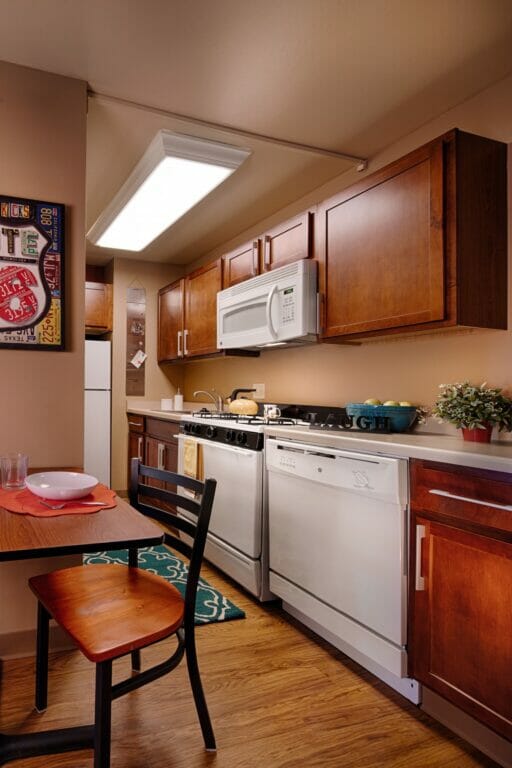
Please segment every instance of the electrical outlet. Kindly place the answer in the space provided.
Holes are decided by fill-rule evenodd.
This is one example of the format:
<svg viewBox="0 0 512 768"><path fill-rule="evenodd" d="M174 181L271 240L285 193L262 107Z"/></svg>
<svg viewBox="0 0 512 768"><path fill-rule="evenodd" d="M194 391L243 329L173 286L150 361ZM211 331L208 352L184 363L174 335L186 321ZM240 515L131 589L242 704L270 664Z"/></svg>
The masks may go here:
<svg viewBox="0 0 512 768"><path fill-rule="evenodd" d="M256 391L252 393L254 399L257 400L261 400L265 398L265 385L264 383L260 383L258 384L252 384L252 388Z"/></svg>

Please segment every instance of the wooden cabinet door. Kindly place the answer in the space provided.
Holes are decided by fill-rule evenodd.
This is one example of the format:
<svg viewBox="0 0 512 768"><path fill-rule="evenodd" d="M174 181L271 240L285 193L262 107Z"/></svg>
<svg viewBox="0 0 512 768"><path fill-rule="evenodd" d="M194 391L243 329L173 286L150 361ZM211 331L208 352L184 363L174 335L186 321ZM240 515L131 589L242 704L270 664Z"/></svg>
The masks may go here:
<svg viewBox="0 0 512 768"><path fill-rule="evenodd" d="M217 260L194 271L185 278L185 308L184 331L184 351L185 357L210 354L217 352L217 294L222 288L222 259Z"/></svg>
<svg viewBox="0 0 512 768"><path fill-rule="evenodd" d="M308 211L285 222L268 231L263 238L263 256L264 270L268 271L295 261L312 257L313 253L313 221L314 215L313 211Z"/></svg>
<svg viewBox="0 0 512 768"><path fill-rule="evenodd" d="M90 333L105 333L112 330L112 296L110 284L87 281L85 285L85 322L86 330Z"/></svg>
<svg viewBox="0 0 512 768"><path fill-rule="evenodd" d="M320 285L324 302L322 336L326 338L415 325L443 319L445 314L444 229L444 164L443 143L440 139L412 153L322 204L319 214Z"/></svg>
<svg viewBox="0 0 512 768"><path fill-rule="evenodd" d="M255 276L259 274L260 268L260 249L261 241L256 239L228 253L223 256L223 287L226 288Z"/></svg>
<svg viewBox="0 0 512 768"><path fill-rule="evenodd" d="M170 442L149 436L146 436L145 440L146 460L146 465L157 468L177 472L178 458L178 449L177 442ZM163 482L159 480L147 478L146 482L153 487L164 488L171 491L176 492L176 486L172 484ZM175 509L173 506L157 499L151 499L149 503L155 506L167 509Z"/></svg>
<svg viewBox="0 0 512 768"><path fill-rule="evenodd" d="M184 302L184 280L180 280L160 290L158 298L158 361L162 362L175 360L183 357L183 324Z"/></svg>
<svg viewBox="0 0 512 768"><path fill-rule="evenodd" d="M512 543L472 532L424 518L418 517L417 522L419 563L416 568L416 587L413 600L413 622L410 649L411 676L506 737L512 740L512 707L511 684L512 654Z"/></svg>

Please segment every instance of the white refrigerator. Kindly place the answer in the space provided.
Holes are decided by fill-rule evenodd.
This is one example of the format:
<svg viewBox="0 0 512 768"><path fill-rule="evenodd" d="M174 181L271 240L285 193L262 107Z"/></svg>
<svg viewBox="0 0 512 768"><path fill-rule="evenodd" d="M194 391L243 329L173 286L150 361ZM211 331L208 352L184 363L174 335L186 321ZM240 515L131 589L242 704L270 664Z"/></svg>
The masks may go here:
<svg viewBox="0 0 512 768"><path fill-rule="evenodd" d="M84 409L84 471L94 476L102 483L110 488L111 446L111 341L85 340L85 386Z"/></svg>

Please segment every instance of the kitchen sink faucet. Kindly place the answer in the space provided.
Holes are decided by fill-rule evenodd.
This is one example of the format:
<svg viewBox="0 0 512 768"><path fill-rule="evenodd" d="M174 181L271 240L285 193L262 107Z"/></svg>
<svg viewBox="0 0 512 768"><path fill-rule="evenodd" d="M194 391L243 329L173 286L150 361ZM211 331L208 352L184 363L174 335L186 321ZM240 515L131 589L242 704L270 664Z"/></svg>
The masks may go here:
<svg viewBox="0 0 512 768"><path fill-rule="evenodd" d="M210 391L202 390L198 390L193 392L193 396L196 397L201 394L207 395L211 399L215 405L218 412L222 412L223 408L223 403L222 396L214 389Z"/></svg>

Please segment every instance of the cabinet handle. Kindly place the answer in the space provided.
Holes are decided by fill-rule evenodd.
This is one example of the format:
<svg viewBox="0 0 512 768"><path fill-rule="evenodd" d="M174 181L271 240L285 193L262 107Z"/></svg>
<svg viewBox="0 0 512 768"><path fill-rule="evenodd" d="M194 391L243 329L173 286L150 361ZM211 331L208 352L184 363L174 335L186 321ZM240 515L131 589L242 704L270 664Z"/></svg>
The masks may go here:
<svg viewBox="0 0 512 768"><path fill-rule="evenodd" d="M271 237L268 235L265 236L264 255L264 262L265 266L270 266L271 262L271 255L270 251Z"/></svg>
<svg viewBox="0 0 512 768"><path fill-rule="evenodd" d="M143 454L142 456L143 446L143 438L142 436L138 438L138 454L137 458L141 461L143 460Z"/></svg>
<svg viewBox="0 0 512 768"><path fill-rule="evenodd" d="M188 345L187 340L188 342L188 336L189 332L186 328L184 331L184 356L187 356L188 354Z"/></svg>
<svg viewBox="0 0 512 768"><path fill-rule="evenodd" d="M451 499L494 508L506 511L512 511L512 505L505 505L472 498L468 497L460 496L438 489L430 489L428 493L435 495L446 497Z"/></svg>
<svg viewBox="0 0 512 768"><path fill-rule="evenodd" d="M424 525L417 525L416 530L416 551L415 574L415 587L416 591L425 591L424 577L422 575L422 542L426 534L426 529Z"/></svg>
<svg viewBox="0 0 512 768"><path fill-rule="evenodd" d="M177 334L177 356L182 358L183 354L181 343L182 337L182 331L178 331Z"/></svg>
<svg viewBox="0 0 512 768"><path fill-rule="evenodd" d="M138 422L135 422L128 420L128 424L132 426L139 427L137 428L142 428L142 424Z"/></svg>
<svg viewBox="0 0 512 768"><path fill-rule="evenodd" d="M258 242L257 240L253 242L252 251L252 260L253 258L252 273L255 277L258 273Z"/></svg>
<svg viewBox="0 0 512 768"><path fill-rule="evenodd" d="M165 445L162 443L158 443L157 465L157 469L161 470L165 469L165 464L164 466L165 458Z"/></svg>

